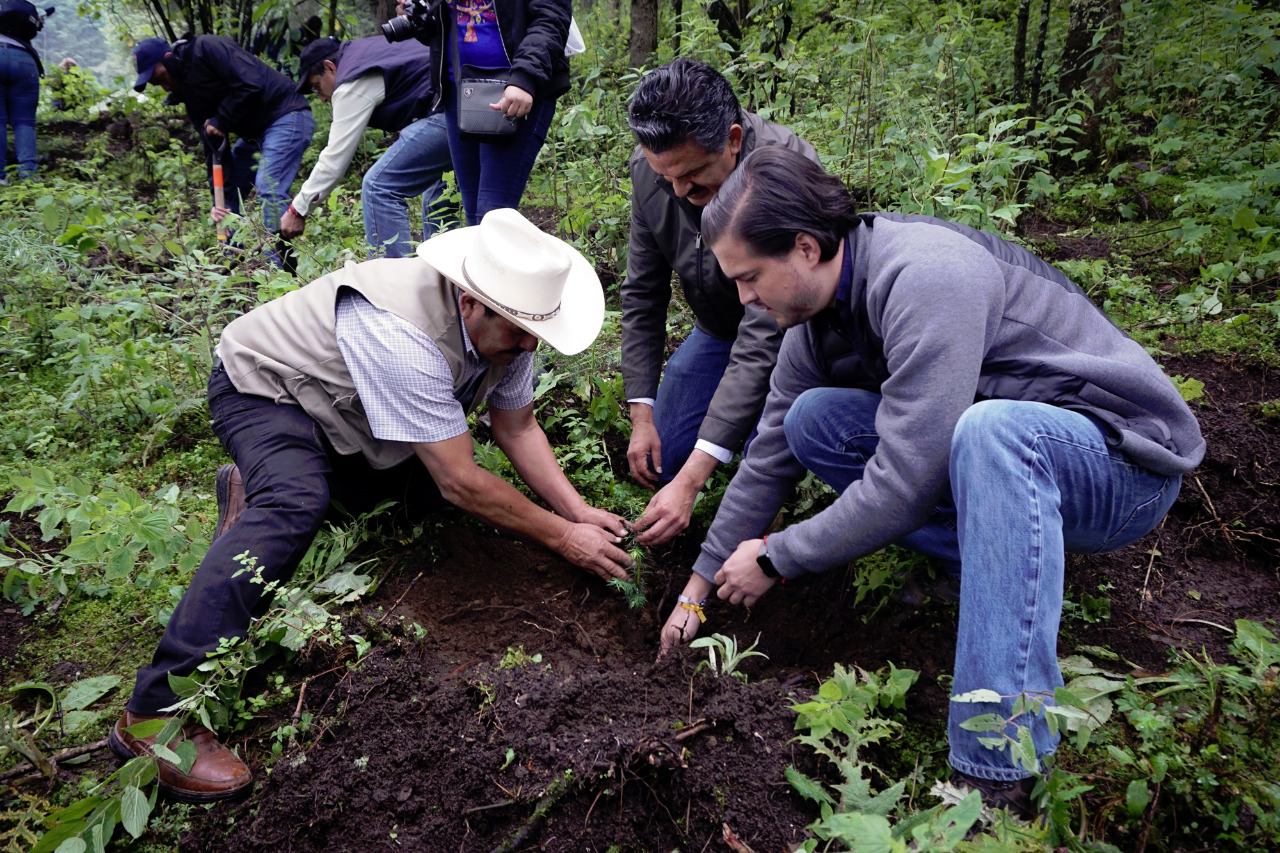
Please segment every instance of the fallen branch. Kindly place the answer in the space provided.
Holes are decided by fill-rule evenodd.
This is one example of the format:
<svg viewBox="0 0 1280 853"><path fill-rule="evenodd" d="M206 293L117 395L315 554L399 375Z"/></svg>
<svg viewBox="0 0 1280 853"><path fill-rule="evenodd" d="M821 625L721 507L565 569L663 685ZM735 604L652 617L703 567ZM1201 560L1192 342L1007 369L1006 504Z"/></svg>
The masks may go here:
<svg viewBox="0 0 1280 853"><path fill-rule="evenodd" d="M1146 602L1150 600L1148 588L1150 578L1156 557L1159 553L1157 546L1158 544L1158 534L1163 528L1167 517L1161 520L1160 524L1157 529L1157 543L1152 546L1143 585L1140 596L1139 603L1140 609L1144 607Z"/></svg>
<svg viewBox="0 0 1280 853"><path fill-rule="evenodd" d="M405 589L392 606L386 610L382 617L376 623L382 626L400 604L419 579L423 576L423 572L419 572L417 576L407 585Z"/></svg>
<svg viewBox="0 0 1280 853"><path fill-rule="evenodd" d="M737 837L735 833L730 828L727 823L722 823L722 830L723 840L730 849L736 853L754 853L753 849L747 844Z"/></svg>
<svg viewBox="0 0 1280 853"><path fill-rule="evenodd" d="M551 783L546 792L539 800L532 815L528 818L520 829L500 845L494 848L490 853L508 853L519 848L534 830L541 825L547 814L559 799L568 791L569 786L564 776L559 776Z"/></svg>
<svg viewBox="0 0 1280 853"><path fill-rule="evenodd" d="M702 720L674 736L675 742L681 742L702 732L715 727L716 723L715 721Z"/></svg>
<svg viewBox="0 0 1280 853"><path fill-rule="evenodd" d="M466 815L496 809L503 808L514 804L519 801L512 799L508 799L497 802L481 806L477 806L462 810L461 814Z"/></svg>
<svg viewBox="0 0 1280 853"><path fill-rule="evenodd" d="M48 761L55 771L58 763L74 758L105 747L108 743L108 739L104 738L99 741L70 749L48 758ZM0 776L0 781L7 781L15 777L20 776L34 766L27 761L25 761L14 768Z"/></svg>
<svg viewBox="0 0 1280 853"><path fill-rule="evenodd" d="M1207 620L1195 618L1173 618L1170 623L1197 623L1216 628L1230 635L1235 633L1232 629L1218 623Z"/></svg>

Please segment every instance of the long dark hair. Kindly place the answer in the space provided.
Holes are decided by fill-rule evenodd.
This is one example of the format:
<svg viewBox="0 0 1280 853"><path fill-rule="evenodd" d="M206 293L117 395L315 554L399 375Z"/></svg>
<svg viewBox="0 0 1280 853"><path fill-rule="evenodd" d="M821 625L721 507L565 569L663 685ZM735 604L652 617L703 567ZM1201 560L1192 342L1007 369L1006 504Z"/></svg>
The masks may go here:
<svg viewBox="0 0 1280 853"><path fill-rule="evenodd" d="M778 145L768 145L754 150L742 160L704 210L700 229L706 243L713 244L725 236L733 236L747 244L753 254L765 257L782 257L793 249L797 233L808 233L819 243L822 261L830 260L858 218L852 197L840 180L800 153Z"/></svg>

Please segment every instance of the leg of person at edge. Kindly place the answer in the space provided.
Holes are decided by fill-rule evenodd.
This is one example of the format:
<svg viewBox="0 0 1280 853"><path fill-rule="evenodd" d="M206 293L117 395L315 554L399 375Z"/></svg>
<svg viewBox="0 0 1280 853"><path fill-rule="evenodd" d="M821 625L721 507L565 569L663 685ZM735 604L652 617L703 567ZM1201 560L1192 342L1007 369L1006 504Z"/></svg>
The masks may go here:
<svg viewBox="0 0 1280 853"><path fill-rule="evenodd" d="M211 218L218 224L230 213L237 213L251 186L256 190L266 233L277 234L281 216L289 202L289 193L314 129L314 121L305 97L297 93L291 80L224 36L204 35L170 44L161 38L147 38L138 43L133 53L138 75L134 88L141 92L148 84L157 85L171 93L167 103L184 105L188 116L206 144L208 156L223 145L229 134L237 138L231 149L234 168L223 167L228 179L225 207L212 206ZM279 242L267 251L269 259L278 265L285 265Z"/></svg>
<svg viewBox="0 0 1280 853"><path fill-rule="evenodd" d="M439 4L426 31L418 35L431 47L433 75L445 114L454 173L468 225L476 225L490 210L518 206L555 111L556 101L569 87L570 79L566 43L572 17L570 0L496 0L484 6L451 1ZM516 132L503 136L459 134L454 66L483 69L481 76L508 80L503 96L489 107L520 121Z"/></svg>
<svg viewBox="0 0 1280 853"><path fill-rule="evenodd" d="M789 130L743 110L727 80L707 64L681 57L644 76L630 102L627 121L638 143L630 162L633 189L627 275L622 285L622 370L633 426L628 452L630 471L638 483L657 491L634 526L642 545L665 543L688 527L695 498L719 463L728 463L748 439L761 413L782 334L774 320L756 306L742 306L732 280L726 277L700 235L703 210L745 156L761 147L783 146L816 161L814 149ZM663 367L672 271L679 275L684 296L695 316L695 329Z"/></svg>
<svg viewBox="0 0 1280 853"><path fill-rule="evenodd" d="M379 248L389 257L403 257L413 252L412 232L406 200L421 195L422 199L424 240L430 238L441 223L445 173L452 168L444 114L433 111L437 98L431 75L431 50L417 40L394 44L380 35L346 42L330 37L316 39L305 48L299 60L297 92L305 95L311 92L334 107L329 139L313 170L279 221L281 235L290 240L302 234L310 211L342 180L366 126L400 134L397 139L366 173L361 184L365 231L371 255Z"/></svg>
<svg viewBox="0 0 1280 853"><path fill-rule="evenodd" d="M761 307L787 329L756 438L728 488L686 586L662 631L663 649L691 639L699 629L702 604L711 592L730 603L749 606L778 583L837 567L895 542L959 563L961 575L958 637L949 725L950 763L958 780L989 800L1031 815L1034 774L1003 750L988 749L961 722L987 712L1008 720L1019 695L1048 704L1063 681L1055 658L1067 553L1095 553L1124 547L1154 529L1174 502L1182 476L1200 462L1206 449L1196 420L1160 367L1060 272L1022 248L975 229L923 216L857 212L841 182L793 151L774 145L747 156L703 213L702 234L745 303ZM805 470L814 471L840 493L833 505L812 518L762 536ZM1041 761L1057 748L1044 716L1024 715L1003 732L1027 725ZM1001 696L997 703L963 702L956 698L984 688Z"/></svg>
<svg viewBox="0 0 1280 853"><path fill-rule="evenodd" d="M213 542L172 616L149 666L140 670L127 710L110 733L111 748L123 759L150 752L161 727L189 709L171 689L170 678L190 675L228 638L244 637L271 602L236 557L248 552L267 583L289 579L334 503L358 513L390 498L409 516L452 504L543 545L600 578L627 578L628 554L618 546L626 530L622 518L588 505L566 478L533 414L531 372L539 340L566 354L581 352L596 338L603 320L605 297L589 261L567 244L538 230L512 209L491 212L480 225L446 232L421 245L417 257L355 262L233 320L222 333L208 394L215 431L236 464L218 472L219 521ZM160 761L160 788L184 802L209 802L244 794L252 783L251 770L207 729L187 722L183 736L195 744L198 757L189 769ZM494 438L547 509L476 464L466 416L487 401Z"/></svg>
<svg viewBox="0 0 1280 853"><path fill-rule="evenodd" d="M43 27L45 18L34 5L24 2L6 3L0 18L0 184L6 184L9 178L26 179L36 176L37 166L36 116L39 96L39 82L44 73L42 62L31 41ZM16 174L9 173L7 136L11 127L16 162ZM45 14L53 12L50 6Z"/></svg>

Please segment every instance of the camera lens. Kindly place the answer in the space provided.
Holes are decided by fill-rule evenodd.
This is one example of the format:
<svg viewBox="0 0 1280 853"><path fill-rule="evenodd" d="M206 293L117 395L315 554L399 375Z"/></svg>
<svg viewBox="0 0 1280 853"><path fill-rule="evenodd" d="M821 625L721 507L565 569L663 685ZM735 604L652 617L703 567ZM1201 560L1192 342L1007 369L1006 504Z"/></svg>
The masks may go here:
<svg viewBox="0 0 1280 853"><path fill-rule="evenodd" d="M391 19L380 26L385 38L390 42L401 42L414 37L414 25L408 16L402 15Z"/></svg>

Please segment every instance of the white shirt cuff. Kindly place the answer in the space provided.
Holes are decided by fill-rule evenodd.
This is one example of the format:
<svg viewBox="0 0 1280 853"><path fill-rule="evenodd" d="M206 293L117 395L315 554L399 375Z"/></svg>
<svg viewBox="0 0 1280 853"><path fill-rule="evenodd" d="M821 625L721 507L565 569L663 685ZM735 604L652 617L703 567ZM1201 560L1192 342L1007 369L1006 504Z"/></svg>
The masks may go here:
<svg viewBox="0 0 1280 853"><path fill-rule="evenodd" d="M722 463L727 463L731 461L733 453L727 449L714 444L705 440L700 439L696 441L694 449L701 450L716 459Z"/></svg>

